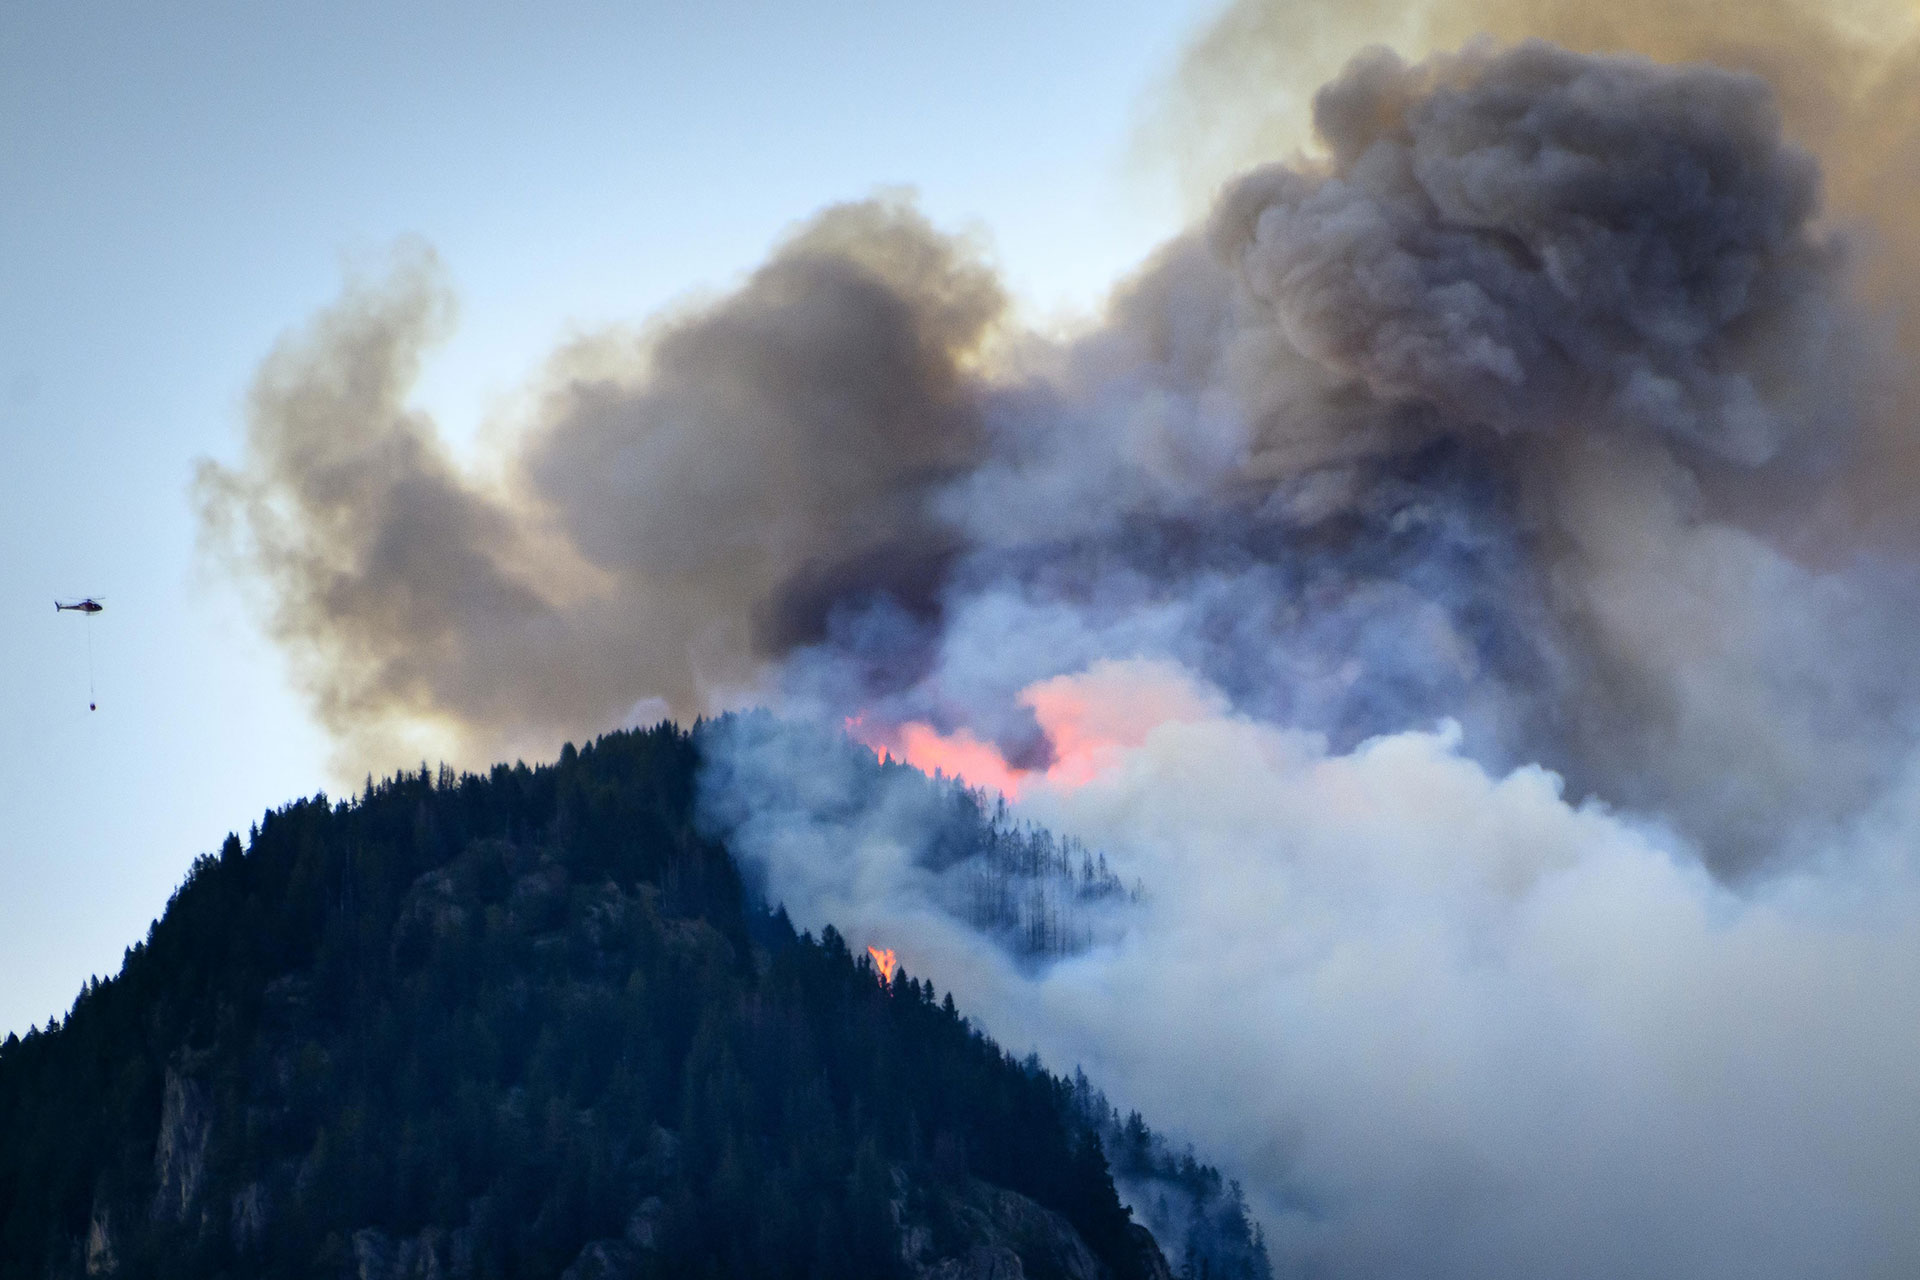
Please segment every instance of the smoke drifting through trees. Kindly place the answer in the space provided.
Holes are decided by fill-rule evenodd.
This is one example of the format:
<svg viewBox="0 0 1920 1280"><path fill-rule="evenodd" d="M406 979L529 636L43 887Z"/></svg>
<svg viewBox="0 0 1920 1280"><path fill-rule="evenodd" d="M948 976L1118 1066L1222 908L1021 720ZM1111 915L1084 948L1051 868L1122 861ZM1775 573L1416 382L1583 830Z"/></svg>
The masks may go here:
<svg viewBox="0 0 1920 1280"><path fill-rule="evenodd" d="M1227 712L1176 667L1135 664L1125 676L1169 714L1090 783L1030 782L1021 808L1044 823L1081 834L1147 887L1140 900L1099 920L1092 949L1036 968L971 927L927 866L925 814L890 790L861 805L804 732L758 738L710 772L730 841L798 921L837 921L851 936L885 938L917 972L937 973L1011 1045L1033 1045L1047 1061L1079 1063L1115 1097L1167 1123L1245 1185L1279 1275L1490 1277L1898 1277L1920 1257L1909 1174L1920 1154L1920 877L1920 768L1861 814L1814 868L1761 878L1737 890L1715 881L1685 848L1639 819L1565 801L1557 778L1534 766L1495 776L1462 755L1458 734L1401 731L1337 754L1321 738Z"/></svg>
<svg viewBox="0 0 1920 1280"><path fill-rule="evenodd" d="M1018 823L1004 800L875 756L834 731L775 719L763 713L711 720L698 736L706 763L702 779L702 817L744 860L757 892L772 904L790 899L824 911L823 896L837 898L847 912L857 913L859 901L895 898L943 913L1023 961L1038 962L1082 952L1116 930L1115 914L1140 900L1140 885L1129 887L1111 869L1105 856L1073 838Z"/></svg>
<svg viewBox="0 0 1920 1280"><path fill-rule="evenodd" d="M1900 1274L1920 1252L1879 1198L1833 1203L1920 1154L1915 1088L1889 1073L1920 955L1911 927L1860 903L1914 903L1911 805L1920 595L1912 358L1919 349L1920 252L1920 181L1909 172L1919 100L1912 22L1763 5L1731 35L1706 6L1571 13L1519 4L1356 10L1434 57L1361 52L1312 99L1318 150L1237 173L1201 220L1118 288L1099 328L1063 344L1019 332L978 252L892 199L835 207L798 229L738 292L632 340L610 337L557 354L520 447L495 482L462 473L406 399L412 373L449 310L434 266L416 255L387 284L359 284L263 367L238 468L206 465L199 484L212 541L269 594L275 628L353 770L440 743L469 758L548 747L663 703L681 716L757 700L827 724L919 725L1032 772L1028 809L1105 847L1146 905L1079 956L1022 969L947 908L894 811L806 790L819 753L762 751L753 777L789 771L796 803L735 835L804 925L871 926L983 1008L1003 1037L1084 1059L1106 1085L1222 1151L1275 1231L1276 1258L1336 1275L1427 1274ZM1271 161L1272 119L1251 95L1292 53L1271 43L1315 15L1300 62L1354 50L1330 12L1248 3L1197 44L1181 81L1218 158ZM1167 696L1084 788L1048 779L1068 746L1043 728L1030 692L1062 679L1093 701ZM1196 1011L1210 927L1253 1012ZM1478 28L1664 57L1458 41ZM1755 1121L1732 1081L1798 1115ZM1745 1157L1690 1156L1673 1134Z"/></svg>

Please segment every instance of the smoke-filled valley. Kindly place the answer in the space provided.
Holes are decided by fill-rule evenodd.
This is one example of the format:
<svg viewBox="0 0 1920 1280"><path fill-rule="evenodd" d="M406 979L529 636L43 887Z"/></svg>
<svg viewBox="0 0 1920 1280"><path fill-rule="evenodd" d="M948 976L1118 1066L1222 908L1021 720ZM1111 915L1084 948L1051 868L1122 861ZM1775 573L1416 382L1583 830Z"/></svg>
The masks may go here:
<svg viewBox="0 0 1920 1280"><path fill-rule="evenodd" d="M429 249L410 247L273 350L249 395L244 457L203 466L196 488L209 550L255 590L349 777L427 754L478 764L630 724L768 706L714 728L700 785L703 819L799 926L896 947L1014 1048L1086 1070L1122 1110L1138 1107L1242 1182L1280 1274L1327 1276L1902 1276L1920 1267L1920 861L1920 503L1914 362L1920 354L1920 49L1911 12L1766 5L1737 20L1712 7L1358 6L1348 18L1245 2L1201 37L1169 91L1200 160L1230 171L1193 227L1166 243L1073 335L1026 328L984 249L888 195L819 211L730 293L558 350L528 393L522 430L481 463L458 457L410 398L423 361L452 321L452 285ZM1009 814L874 765L876 753L1006 794ZM1323 69L1306 146L1280 143L1307 72Z"/></svg>

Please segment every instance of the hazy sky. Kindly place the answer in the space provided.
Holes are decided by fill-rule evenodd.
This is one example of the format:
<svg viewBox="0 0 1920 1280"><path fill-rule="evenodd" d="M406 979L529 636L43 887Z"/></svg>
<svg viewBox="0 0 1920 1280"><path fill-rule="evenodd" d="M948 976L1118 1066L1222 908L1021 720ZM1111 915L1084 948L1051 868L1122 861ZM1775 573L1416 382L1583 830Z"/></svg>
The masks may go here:
<svg viewBox="0 0 1920 1280"><path fill-rule="evenodd" d="M1082 310L1179 221L1171 182L1139 162L1134 144L1147 101L1213 3L662 5L242 5L26 4L0 3L0 649L0 1033L62 1015L88 974L113 972L193 859L268 807L326 786L326 744L235 591L197 562L189 485L195 458L236 456L246 385L275 339L337 293L345 267L379 260L399 237L421 237L440 253L460 297L459 329L426 371L420 401L455 439L470 439L567 333L641 319L676 297L733 284L786 228L827 202L904 184L939 225L979 229L1024 305L1041 318ZM110 608L91 622L49 608L55 595L101 594ZM89 627L100 711L87 712Z"/></svg>

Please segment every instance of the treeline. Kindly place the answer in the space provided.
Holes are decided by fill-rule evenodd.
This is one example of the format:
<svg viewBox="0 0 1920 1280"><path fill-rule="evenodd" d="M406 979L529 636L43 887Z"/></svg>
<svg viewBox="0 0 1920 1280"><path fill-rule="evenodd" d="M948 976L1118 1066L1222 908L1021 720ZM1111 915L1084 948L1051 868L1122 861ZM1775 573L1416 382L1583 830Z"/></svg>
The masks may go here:
<svg viewBox="0 0 1920 1280"><path fill-rule="evenodd" d="M1191 1146L1177 1149L1149 1127L1137 1109L1123 1116L1080 1070L1075 1071L1072 1090L1074 1108L1082 1123L1099 1134L1119 1190L1176 1264L1181 1280L1273 1280L1262 1230L1250 1218L1241 1186L1199 1160Z"/></svg>
<svg viewBox="0 0 1920 1280"><path fill-rule="evenodd" d="M1128 886L1100 854L1073 838L1016 821L1003 797L936 774L931 776L820 727L755 712L710 722L701 736L720 765L710 780L703 813L721 833L744 832L749 864L770 829L773 845L798 830L825 847L852 847L874 839L899 848L928 875L929 905L944 910L1018 957L1040 963L1084 950L1104 931L1119 928L1123 909L1141 896L1140 885Z"/></svg>
<svg viewBox="0 0 1920 1280"><path fill-rule="evenodd" d="M1129 889L1109 867L1104 852L1096 854L1074 837L1058 838L1050 830L1014 823L1003 797L962 789L969 815L974 853L968 867L968 922L1021 954L1038 957L1062 956L1084 950L1093 941L1093 924L1103 910L1138 899L1140 888Z"/></svg>
<svg viewBox="0 0 1920 1280"><path fill-rule="evenodd" d="M903 1223L925 1224L923 1251L961 1250L979 1226L957 1211L961 1188L983 1182L1019 1193L1063 1218L1116 1277L1144 1275L1153 1265L1116 1194L1100 1131L1075 1104L1074 1084L1005 1055L926 982L899 974L890 990L832 929L807 937L747 894L733 859L692 821L699 749L693 736L665 727L608 736L545 767L398 776L345 803L319 796L270 813L249 835L200 860L116 978L89 985L64 1021L0 1049L0 1277L93 1273L170 1277L420 1274L551 1277L590 1261L605 1275L806 1277L904 1275Z"/></svg>

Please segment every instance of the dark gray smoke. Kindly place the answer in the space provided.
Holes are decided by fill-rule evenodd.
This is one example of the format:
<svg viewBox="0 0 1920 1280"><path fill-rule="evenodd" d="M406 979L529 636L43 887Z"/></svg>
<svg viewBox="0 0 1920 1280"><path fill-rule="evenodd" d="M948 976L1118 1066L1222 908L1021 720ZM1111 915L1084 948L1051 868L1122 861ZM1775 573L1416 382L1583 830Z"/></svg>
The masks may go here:
<svg viewBox="0 0 1920 1280"><path fill-rule="evenodd" d="M1847 431L1856 387L1843 319L1835 314L1834 250L1807 234L1819 187L1812 158L1782 144L1771 93L1760 79L1700 67L1670 70L1627 59L1593 59L1533 42L1501 54L1487 47L1410 68L1385 49L1362 55L1315 100L1316 130L1330 153L1323 172L1273 166L1235 182L1218 206L1210 233L1216 251L1289 346L1380 404L1419 407L1435 432L1560 435L1602 431L1648 435L1712 459L1755 467L1818 434Z"/></svg>
<svg viewBox="0 0 1920 1280"><path fill-rule="evenodd" d="M800 923L887 945L965 996L1006 1039L1083 1060L1120 1102L1169 1119L1242 1179L1284 1267L1317 1276L1905 1275L1920 1262L1900 1174L1920 1159L1912 991L1920 989L1915 627L1919 612L1907 319L1876 308L1915 291L1860 272L1905 262L1906 226L1865 227L1852 161L1841 158L1849 217L1823 212L1823 162L1786 136L1782 100L1811 142L1850 137L1830 72L1854 46L1800 10L1788 32L1819 32L1806 77L1486 41L1417 62L1364 51L1313 98L1314 151L1238 173L1204 218L1119 287L1092 331L1058 343L1019 330L979 252L893 199L831 208L797 230L739 290L709 305L557 354L514 451L486 472L454 461L407 394L449 306L431 258L414 254L383 284L361 284L268 358L251 399L245 460L200 476L209 540L268 596L273 626L353 773L430 753L485 760L669 711L681 717L756 701L1022 792L1026 811L1111 852L1120 882L1144 886L1117 915L1095 904L1044 966L1013 958L924 855L925 825L897 798L854 804L836 756L775 732L715 764L709 814ZM1737 65L1794 69L1787 43Z"/></svg>
<svg viewBox="0 0 1920 1280"><path fill-rule="evenodd" d="M1537 42L1404 64L1385 50L1363 54L1314 103L1324 159L1255 169L1225 188L1204 231L1170 246L1116 297L1106 329L1054 350L1005 330L1001 289L975 255L897 202L842 206L795 233L739 291L636 342L604 341L557 357L538 418L495 484L462 474L404 398L447 303L427 263L350 295L270 359L253 394L248 462L202 476L209 523L272 594L274 625L355 765L453 735L456 752L485 756L615 725L637 704L690 714L749 697L981 736L1016 766L1046 765L1053 750L1017 697L1023 687L1105 658L1168 655L1215 683L1248 711L1347 741L1452 716L1487 762L1544 761L1586 792L1677 821L1728 871L1756 864L1858 804L1904 741L1907 672L1887 670L1907 588L1890 576L1812 573L1789 558L1793 501L1810 514L1853 454L1877 380L1874 331L1846 292L1844 245L1814 224L1820 183L1813 158L1784 142L1767 84L1748 74L1569 53ZM992 347L1027 351L996 372Z"/></svg>
<svg viewBox="0 0 1920 1280"><path fill-rule="evenodd" d="M1016 695L1028 683L1114 657L1170 655L1219 686L1244 710L1347 742L1450 715L1489 763L1543 761L1578 789L1681 823L1726 871L1751 866L1859 804L1905 744L1911 668L1895 640L1912 594L1895 573L1814 574L1788 558L1793 516L1753 495L1783 495L1811 515L1844 475L1878 378L1874 329L1846 297L1842 246L1813 227L1818 183L1811 157L1784 143L1766 84L1749 75L1577 55L1536 44L1404 64L1383 51L1362 56L1315 101L1325 161L1255 170L1226 188L1201 239L1174 244L1117 298L1108 329L1063 354L1055 377L988 396L993 455L940 504L969 547L947 589L935 663L924 673L890 659L933 643L889 602L840 604L840 635L789 663L788 679L833 707L984 731L1014 761L1036 757ZM1770 523L1736 518L1758 504Z"/></svg>
<svg viewBox="0 0 1920 1280"><path fill-rule="evenodd" d="M1786 821L1853 806L1899 737L1904 708L1863 671L1894 655L1865 613L1880 587L1794 601L1779 628L1772 592L1824 594L1748 530L1711 519L1746 490L1798 494L1803 501L1853 453L1875 382L1874 335L1845 299L1840 245L1812 228L1819 184L1812 158L1783 143L1770 91L1755 76L1577 55L1534 42L1501 53L1486 45L1410 67L1382 50L1361 56L1314 101L1324 165L1259 169L1227 188L1208 230L1243 316L1225 354L1252 372L1253 451L1285 451L1284 476L1329 472L1377 497L1380 473L1424 453L1455 455L1484 488L1452 522L1489 525L1519 545L1521 572L1452 574L1498 591L1496 610L1537 651L1504 681L1535 696L1507 758L1545 760L1600 796L1669 813L1705 842L1723 867L1750 863ZM1806 646L1809 610L1825 628L1869 631L1835 680L1831 639ZM1306 404L1287 364L1302 357L1325 386ZM1426 485L1414 510L1428 512L1436 492Z"/></svg>

